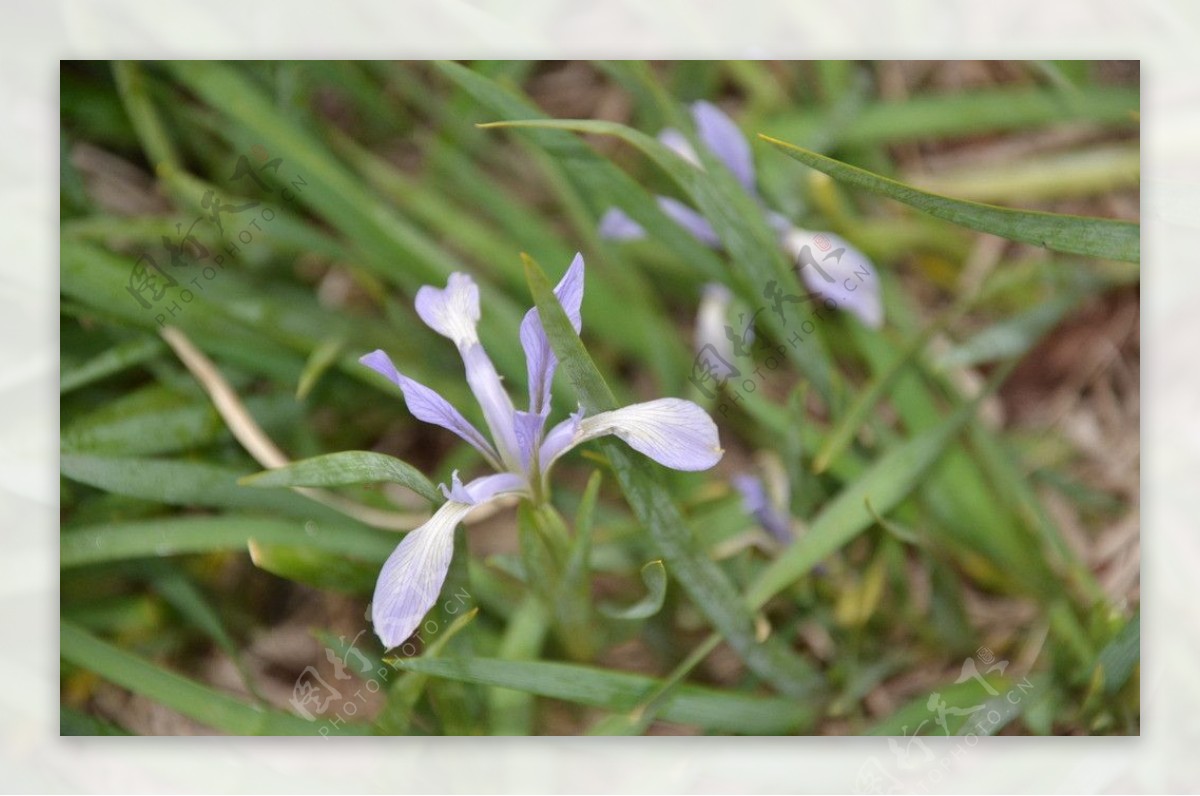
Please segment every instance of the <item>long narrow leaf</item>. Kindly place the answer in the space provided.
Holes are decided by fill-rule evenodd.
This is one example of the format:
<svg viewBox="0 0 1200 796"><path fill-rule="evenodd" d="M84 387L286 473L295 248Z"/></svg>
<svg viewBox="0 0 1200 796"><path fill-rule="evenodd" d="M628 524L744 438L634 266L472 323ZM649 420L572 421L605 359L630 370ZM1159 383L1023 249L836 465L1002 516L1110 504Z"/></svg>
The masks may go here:
<svg viewBox="0 0 1200 796"><path fill-rule="evenodd" d="M1020 210L955 199L924 191L768 136L759 136L789 156L842 182L901 202L931 215L971 229L1067 253L1137 262L1140 258L1140 227L1135 223L1105 219Z"/></svg>

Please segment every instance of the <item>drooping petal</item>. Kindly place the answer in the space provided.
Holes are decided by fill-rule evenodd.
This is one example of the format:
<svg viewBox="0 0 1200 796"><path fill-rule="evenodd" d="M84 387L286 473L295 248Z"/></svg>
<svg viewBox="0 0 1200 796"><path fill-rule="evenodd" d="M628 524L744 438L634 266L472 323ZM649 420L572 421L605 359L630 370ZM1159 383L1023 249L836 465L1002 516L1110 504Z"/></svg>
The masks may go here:
<svg viewBox="0 0 1200 796"><path fill-rule="evenodd" d="M530 412L544 414L544 409L548 405L552 380L557 361L544 330L536 306L527 312L520 326L520 339L526 356L529 387ZM585 264L582 255L578 253L554 290L555 295L577 333L582 329L581 309L584 289Z"/></svg>
<svg viewBox="0 0 1200 796"><path fill-rule="evenodd" d="M613 207L607 210L601 218L598 225L598 233L601 238L606 240L625 241L642 239L647 236L644 228L619 208Z"/></svg>
<svg viewBox="0 0 1200 796"><path fill-rule="evenodd" d="M500 473L471 481L465 487L455 478L455 486L451 493L473 502L462 502L452 499L443 504L425 524L408 533L386 561L379 575L371 605L373 626L386 650L404 642L417 628L421 620L436 601L447 573L453 550L454 529L474 508L504 494L524 492L524 479L512 473Z"/></svg>
<svg viewBox="0 0 1200 796"><path fill-rule="evenodd" d="M657 202L661 210L669 217L703 244L714 248L720 246L720 239L711 225L705 217L693 209L670 197L657 196Z"/></svg>
<svg viewBox="0 0 1200 796"><path fill-rule="evenodd" d="M407 534L386 561L379 575L372 600L372 621L377 635L387 650L404 642L415 630L424 616L436 601L447 573L452 554L455 527L475 506L449 500L423 525Z"/></svg>
<svg viewBox="0 0 1200 796"><path fill-rule="evenodd" d="M480 343L476 342L461 350L466 372L467 381L480 406L501 459L514 468L519 461L514 420L514 410L512 402L493 364Z"/></svg>
<svg viewBox="0 0 1200 796"><path fill-rule="evenodd" d="M672 128L665 128L658 134L658 141L686 161L697 167L701 167L701 161L690 141L679 130Z"/></svg>
<svg viewBox="0 0 1200 796"><path fill-rule="evenodd" d="M639 452L670 468L690 471L707 469L715 465L722 456L716 425L705 411L693 402L674 398L666 398L632 405L583 419L577 422L568 443L553 453L542 465L547 469L555 458L573 447L586 441L610 434L616 435ZM553 438L557 446L562 445L562 433L557 426L547 438L546 448Z"/></svg>
<svg viewBox="0 0 1200 796"><path fill-rule="evenodd" d="M455 433L482 453L492 465L499 469L500 458L494 448L480 432L437 392L401 374L384 351L377 350L360 358L359 362L376 371L394 383L401 389L410 412L419 420L445 428Z"/></svg>
<svg viewBox="0 0 1200 796"><path fill-rule="evenodd" d="M751 149L746 139L732 119L716 106L706 101L700 101L692 104L692 113L698 136L703 144L724 164L751 195L756 195L755 174Z"/></svg>
<svg viewBox="0 0 1200 796"><path fill-rule="evenodd" d="M478 341L476 327L480 317L479 288L470 276L455 272L449 276L447 287L443 289L425 286L418 290L415 301L415 308L420 318L433 330L450 339L461 349Z"/></svg>
<svg viewBox="0 0 1200 796"><path fill-rule="evenodd" d="M807 288L815 294L857 317L870 328L879 328L883 321L883 308L878 275L869 259L838 235L792 228L783 238L783 245L788 254L792 257Z"/></svg>

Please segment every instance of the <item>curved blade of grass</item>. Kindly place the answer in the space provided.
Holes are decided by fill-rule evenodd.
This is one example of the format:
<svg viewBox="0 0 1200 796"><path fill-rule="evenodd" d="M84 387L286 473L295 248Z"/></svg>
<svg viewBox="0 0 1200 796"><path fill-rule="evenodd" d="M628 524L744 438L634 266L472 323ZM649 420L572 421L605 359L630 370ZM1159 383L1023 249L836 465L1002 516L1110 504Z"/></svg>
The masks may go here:
<svg viewBox="0 0 1200 796"><path fill-rule="evenodd" d="M60 631L60 653L63 659L133 692L147 697L203 724L233 735L317 735L323 727L329 734L360 735L369 732L364 725L345 722L336 727L329 727L329 722L310 721L284 712L249 704L190 679L165 669L139 656L121 649L93 635L71 622L63 620Z"/></svg>
<svg viewBox="0 0 1200 796"><path fill-rule="evenodd" d="M434 660L410 659L395 662L398 667L434 676L514 689L561 700L613 710L626 710L636 704L642 696L656 688L660 681L650 677L577 665L546 662L508 661L492 658ZM748 734L788 733L809 725L814 710L802 701L787 698L755 696L721 691L687 684L677 687L665 700L659 715L664 720L700 726L712 730Z"/></svg>
<svg viewBox="0 0 1200 796"><path fill-rule="evenodd" d="M633 455L623 444L605 440L604 449L626 497L641 522L645 525L670 571L699 608L754 672L783 692L797 697L812 691L817 677L810 666L774 636L761 642L756 638L752 615L723 571L709 558L685 522L657 468L641 457ZM525 266L532 293L548 338L583 407L590 413L617 409L611 391L588 354L538 265L526 256Z"/></svg>
<svg viewBox="0 0 1200 796"><path fill-rule="evenodd" d="M648 590L646 596L632 605L624 608L615 607L603 604L598 607L600 612L613 619L636 620L644 619L652 616L660 610L665 600L667 585L666 571L662 561L650 561L641 569L641 577Z"/></svg>
<svg viewBox="0 0 1200 796"><path fill-rule="evenodd" d="M260 487L331 487L384 482L401 484L433 503L441 502L442 496L430 481L415 468L400 459L380 453L365 451L347 451L322 455L294 462L284 466L240 478L238 482L241 486Z"/></svg>
<svg viewBox="0 0 1200 796"><path fill-rule="evenodd" d="M303 523L233 514L212 517L180 517L92 525L63 531L60 543L60 567L68 568L140 558L148 558L230 550L245 550L252 538L264 544L297 545L378 564L386 560L398 542L399 536L353 525Z"/></svg>
<svg viewBox="0 0 1200 796"><path fill-rule="evenodd" d="M839 181L901 202L931 215L974 230L1067 253L1135 262L1140 260L1140 226L1130 222L1014 209L955 199L924 191L777 139L759 134L761 138L789 156Z"/></svg>
<svg viewBox="0 0 1200 796"><path fill-rule="evenodd" d="M336 555L305 545L282 545L267 543L252 537L247 544L251 560L256 567L284 579L321 589L357 596L368 596L372 593L379 571L378 564L370 564Z"/></svg>

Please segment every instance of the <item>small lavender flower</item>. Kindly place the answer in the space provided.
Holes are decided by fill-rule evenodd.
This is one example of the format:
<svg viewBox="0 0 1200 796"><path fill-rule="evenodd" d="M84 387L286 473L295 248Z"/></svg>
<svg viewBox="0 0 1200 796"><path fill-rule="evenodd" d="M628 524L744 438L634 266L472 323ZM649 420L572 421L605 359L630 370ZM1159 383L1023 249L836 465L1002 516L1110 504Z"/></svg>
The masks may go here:
<svg viewBox="0 0 1200 796"><path fill-rule="evenodd" d="M794 226L784 216L763 207L767 222L779 237L780 245L800 269L800 276L809 290L824 299L832 300L873 329L882 325L883 313L878 277L870 260L841 237L827 232L814 232ZM734 122L713 104L701 101L692 105L691 109L699 140L733 175L750 196L761 206L750 145ZM715 248L720 246L719 236L704 216L673 198L658 196L657 202L664 213L703 244ZM599 222L599 235L612 240L634 240L646 237L645 229L615 206L606 212ZM697 168L702 163L687 138L677 130L668 127L659 133L659 141Z"/></svg>
<svg viewBox="0 0 1200 796"><path fill-rule="evenodd" d="M777 504L768 493L765 482L759 476L747 473L738 473L732 477L731 482L737 492L741 495L744 509L778 542L788 545L794 538L790 518L787 514L785 508Z"/></svg>
<svg viewBox="0 0 1200 796"><path fill-rule="evenodd" d="M479 289L469 276L455 272L444 289L423 286L416 295L416 312L427 325L455 343L464 361L467 381L481 408L490 434L490 441L435 391L401 374L382 349L363 356L360 361L400 387L410 412L418 419L450 429L475 448L497 472L462 484L455 471L450 488L439 486L447 500L425 524L408 533L381 569L372 603L372 620L377 634L387 649L400 644L414 631L439 594L450 564L455 528L474 508L508 495L539 502L545 499L547 474L557 459L578 445L601 436L616 435L639 452L670 468L681 470L705 470L715 465L722 455L715 423L700 407L689 401L667 397L585 417L581 409L546 432L552 379L557 363L535 307L524 316L519 333L528 366L529 411L516 410L475 331L480 315ZM578 333L580 328L585 266L582 256L577 254L554 292Z"/></svg>

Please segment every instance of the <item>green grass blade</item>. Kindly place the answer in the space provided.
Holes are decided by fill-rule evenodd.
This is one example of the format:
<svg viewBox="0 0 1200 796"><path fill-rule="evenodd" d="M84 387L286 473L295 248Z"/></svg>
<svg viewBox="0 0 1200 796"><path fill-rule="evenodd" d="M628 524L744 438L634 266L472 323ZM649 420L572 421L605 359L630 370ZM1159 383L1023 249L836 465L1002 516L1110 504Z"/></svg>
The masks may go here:
<svg viewBox="0 0 1200 796"><path fill-rule="evenodd" d="M376 564L383 562L396 546L400 536L349 524L298 522L232 514L211 517L183 517L97 524L63 531L60 544L60 565L63 569L140 558L150 558L230 550L246 550L251 538L266 544L299 545Z"/></svg>
<svg viewBox="0 0 1200 796"><path fill-rule="evenodd" d="M60 380L60 393L66 393L148 361L163 353L166 349L165 342L155 337L142 336L120 343L75 367L62 369Z"/></svg>
<svg viewBox="0 0 1200 796"><path fill-rule="evenodd" d="M641 569L641 577L648 590L646 596L632 605L622 608L602 604L599 608L600 612L611 618L627 620L641 620L652 616L660 610L665 600L667 588L667 575L662 561L650 561Z"/></svg>
<svg viewBox="0 0 1200 796"><path fill-rule="evenodd" d="M768 136L758 136L790 157L839 181L901 202L931 215L974 230L1067 253L1137 262L1140 258L1140 226L1130 222L1013 209L945 197L924 191Z"/></svg>
<svg viewBox="0 0 1200 796"><path fill-rule="evenodd" d="M165 669L139 656L121 649L91 634L69 621L63 620L60 631L60 654L65 661L97 674L118 685L149 698L203 724L233 735L316 735L328 722L309 721L284 712L246 703L195 681ZM329 734L365 734L367 729L362 725L343 723L338 727L328 729Z"/></svg>
<svg viewBox="0 0 1200 796"><path fill-rule="evenodd" d="M432 483L418 470L400 459L380 453L365 451L346 451L318 456L290 463L285 466L240 478L238 484L253 487L331 487L384 482L401 484L433 503L439 503L443 498Z"/></svg>
<svg viewBox="0 0 1200 796"><path fill-rule="evenodd" d="M435 676L520 690L551 698L618 711L632 708L642 696L654 690L660 684L655 678L576 665L545 662L506 661L492 658L450 660L409 659L396 662L398 667ZM792 732L809 724L814 710L802 700L746 695L685 684L677 687L665 700L659 715L664 720L700 726L708 730L747 734L770 734Z"/></svg>
<svg viewBox="0 0 1200 796"><path fill-rule="evenodd" d="M104 456L64 453L60 458L61 473L67 478L113 493L171 505L253 509L279 513L304 519L335 520L343 519L339 513L295 493L252 490L237 486L237 480L248 473L217 465L182 460Z"/></svg>

